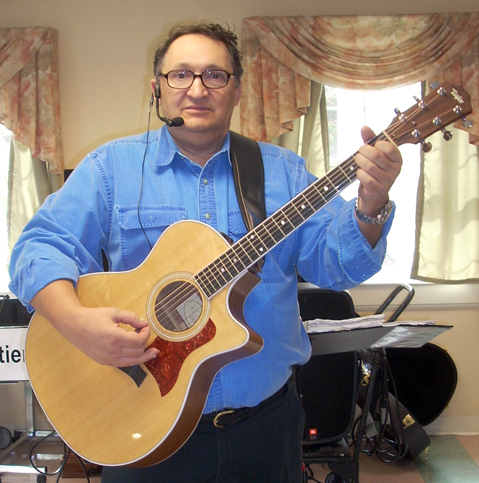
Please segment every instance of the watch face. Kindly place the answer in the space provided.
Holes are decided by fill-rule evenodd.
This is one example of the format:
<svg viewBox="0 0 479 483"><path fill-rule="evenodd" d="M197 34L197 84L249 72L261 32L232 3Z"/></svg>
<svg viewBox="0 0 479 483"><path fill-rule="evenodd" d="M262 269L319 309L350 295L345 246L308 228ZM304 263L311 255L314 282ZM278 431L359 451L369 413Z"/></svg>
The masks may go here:
<svg viewBox="0 0 479 483"><path fill-rule="evenodd" d="M392 206L392 204L390 200L383 209L378 216L378 221L382 224L386 222L391 212Z"/></svg>

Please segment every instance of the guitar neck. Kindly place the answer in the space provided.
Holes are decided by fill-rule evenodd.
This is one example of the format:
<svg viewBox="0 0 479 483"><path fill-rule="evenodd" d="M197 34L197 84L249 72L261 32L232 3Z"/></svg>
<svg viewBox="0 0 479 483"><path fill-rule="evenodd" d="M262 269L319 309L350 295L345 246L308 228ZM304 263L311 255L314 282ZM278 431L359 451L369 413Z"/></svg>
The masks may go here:
<svg viewBox="0 0 479 483"><path fill-rule="evenodd" d="M243 273L323 207L346 187L355 181L357 177L357 166L353 155L329 172L322 178L316 181L234 244L223 254L202 270L195 275L195 279L209 299L229 283ZM378 140L386 137L380 133L367 143L373 144Z"/></svg>

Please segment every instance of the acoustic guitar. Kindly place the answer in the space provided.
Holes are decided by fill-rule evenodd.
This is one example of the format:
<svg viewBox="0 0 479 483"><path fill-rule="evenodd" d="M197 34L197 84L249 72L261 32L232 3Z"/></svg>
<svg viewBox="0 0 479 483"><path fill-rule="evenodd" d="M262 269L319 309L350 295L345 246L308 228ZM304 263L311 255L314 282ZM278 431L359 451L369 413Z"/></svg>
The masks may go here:
<svg viewBox="0 0 479 483"><path fill-rule="evenodd" d="M243 315L243 301L260 280L248 269L356 179L357 167L352 156L318 180L231 246L213 228L196 221L181 221L168 228L161 236L144 262L134 270L117 273L98 273L81 276L76 291L82 304L90 307L113 306L132 311L147 319L151 327L151 344L159 349L159 356L145 365L119 369L96 363L62 337L44 317L35 313L30 324L26 341L26 362L32 387L50 422L69 447L84 459L103 466L148 466L164 460L180 448L192 433L200 418L214 376L224 365L259 352L263 343L261 336L248 327ZM388 128L371 140L370 145L384 138L397 145L422 142L429 135L472 112L469 96L460 85L440 87L403 113L398 113Z"/></svg>

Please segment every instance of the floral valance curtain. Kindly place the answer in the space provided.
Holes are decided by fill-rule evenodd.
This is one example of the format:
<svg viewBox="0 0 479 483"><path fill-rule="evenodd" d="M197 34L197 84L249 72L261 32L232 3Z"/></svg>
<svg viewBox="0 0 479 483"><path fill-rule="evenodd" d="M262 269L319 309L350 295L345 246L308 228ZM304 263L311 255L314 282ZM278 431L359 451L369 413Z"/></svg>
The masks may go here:
<svg viewBox="0 0 479 483"><path fill-rule="evenodd" d="M291 129L291 121L305 113L310 99L310 80L333 86L352 89L378 89L395 87L425 80L447 80L463 84L472 97L475 113L471 119L476 121L471 133L471 142L479 144L479 73L478 50L479 13L440 13L427 15L375 16L254 17L243 20L241 40L245 71L241 104L241 133L256 139L268 141Z"/></svg>
<svg viewBox="0 0 479 483"><path fill-rule="evenodd" d="M63 173L64 163L59 100L58 57L58 35L56 29L39 27L36 28L8 28L0 29L0 122L14 133L15 139L29 148L33 157L49 163L49 169L52 174Z"/></svg>

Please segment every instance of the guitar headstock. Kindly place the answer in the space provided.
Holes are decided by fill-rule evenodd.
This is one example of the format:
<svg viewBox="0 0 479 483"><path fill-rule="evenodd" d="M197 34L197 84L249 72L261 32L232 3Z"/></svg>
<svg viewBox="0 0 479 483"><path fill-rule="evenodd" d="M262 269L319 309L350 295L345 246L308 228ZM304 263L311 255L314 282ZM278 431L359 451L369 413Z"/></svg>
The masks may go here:
<svg viewBox="0 0 479 483"><path fill-rule="evenodd" d="M471 127L472 123L465 118L472 112L471 97L461 85L448 84L444 86L436 87L423 99L416 99L417 103L404 112L395 111L397 115L384 132L386 137L397 145L422 143L425 151L431 150L430 143L425 143L425 139L439 130L443 131L445 140L449 140L453 134L444 128L455 121L462 119L465 127Z"/></svg>

